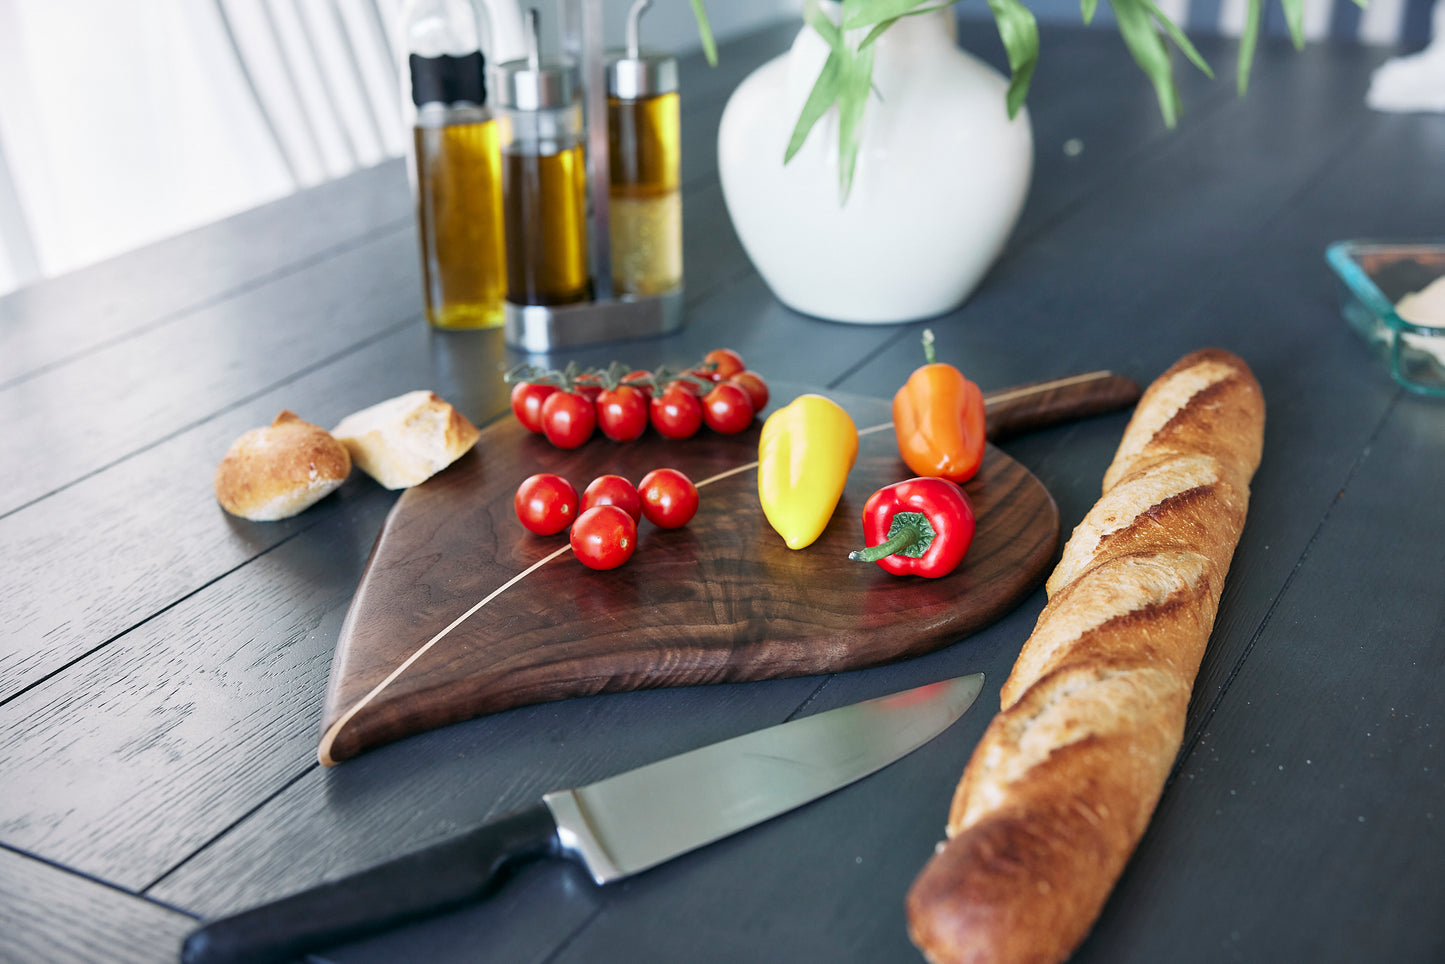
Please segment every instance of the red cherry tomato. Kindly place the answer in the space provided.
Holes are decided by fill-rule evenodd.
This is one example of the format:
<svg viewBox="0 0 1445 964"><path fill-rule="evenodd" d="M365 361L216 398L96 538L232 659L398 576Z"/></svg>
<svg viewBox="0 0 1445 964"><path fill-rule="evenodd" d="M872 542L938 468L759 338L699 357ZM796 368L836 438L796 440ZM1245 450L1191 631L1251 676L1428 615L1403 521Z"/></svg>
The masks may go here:
<svg viewBox="0 0 1445 964"><path fill-rule="evenodd" d="M598 376L594 374L582 374L576 378L572 390L583 395L594 403L603 390L603 386Z"/></svg>
<svg viewBox="0 0 1445 964"><path fill-rule="evenodd" d="M719 379L726 379L745 370L746 366L738 353L730 349L720 348L708 352L704 359L704 366Z"/></svg>
<svg viewBox="0 0 1445 964"><path fill-rule="evenodd" d="M750 398L744 389L728 382L721 382L702 399L704 422L714 431L724 434L736 434L746 429L753 422L754 412Z"/></svg>
<svg viewBox="0 0 1445 964"><path fill-rule="evenodd" d="M596 411L594 403L583 394L558 390L548 397L543 403L541 411L543 432L548 440L559 448L574 449L585 443L592 435L596 422Z"/></svg>
<svg viewBox="0 0 1445 964"><path fill-rule="evenodd" d="M604 390L595 401L597 424L605 436L615 441L624 442L634 440L643 434L648 424L649 416L649 401L644 392L636 387L624 384L612 390Z"/></svg>
<svg viewBox="0 0 1445 964"><path fill-rule="evenodd" d="M512 411L520 423L530 432L539 433L543 431L541 409L547 397L559 390L556 386L546 384L519 382L513 387L510 397Z"/></svg>
<svg viewBox="0 0 1445 964"><path fill-rule="evenodd" d="M702 405L699 398L686 389L674 385L658 397L653 398L650 403L650 419L653 427L667 439L684 439L695 435L702 425L703 417Z"/></svg>
<svg viewBox="0 0 1445 964"><path fill-rule="evenodd" d="M635 521L640 520L642 512L640 497L636 488L626 479L620 476L611 474L598 477L585 488L581 499L580 508L583 512L597 505L615 505L625 510Z"/></svg>
<svg viewBox="0 0 1445 964"><path fill-rule="evenodd" d="M648 473L638 486L644 516L652 523L662 528L677 528L685 525L695 516L699 503L699 496L696 488L686 475L675 469L661 468Z"/></svg>
<svg viewBox="0 0 1445 964"><path fill-rule="evenodd" d="M637 537L636 523L626 511L614 505L598 505L584 511L572 527L569 538L572 549L577 558L590 568L598 570L613 569L625 563L635 552Z"/></svg>
<svg viewBox="0 0 1445 964"><path fill-rule="evenodd" d="M652 379L652 373L647 370L633 370L624 375L621 380L622 384L632 384L641 390L646 394L650 393L650 383Z"/></svg>
<svg viewBox="0 0 1445 964"><path fill-rule="evenodd" d="M563 531L576 520L578 509L578 498L575 488L565 479L557 475L544 473L531 476L521 483L514 497L514 509L523 526L537 535L551 535Z"/></svg>
<svg viewBox="0 0 1445 964"><path fill-rule="evenodd" d="M752 402L755 415L765 408L771 396L767 385L763 378L755 372L745 370L729 377L727 381L737 385L747 392Z"/></svg>

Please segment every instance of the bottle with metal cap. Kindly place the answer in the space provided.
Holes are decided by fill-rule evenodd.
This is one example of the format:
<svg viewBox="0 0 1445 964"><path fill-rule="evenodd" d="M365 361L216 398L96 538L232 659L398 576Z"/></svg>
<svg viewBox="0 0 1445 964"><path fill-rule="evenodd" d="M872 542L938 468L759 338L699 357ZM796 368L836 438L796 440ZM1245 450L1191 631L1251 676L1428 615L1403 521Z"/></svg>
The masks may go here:
<svg viewBox="0 0 1445 964"><path fill-rule="evenodd" d="M481 17L472 0L411 0L403 13L403 31L408 57L414 134L411 159L426 312L430 324L443 329L497 327L505 320L505 258L499 140L496 121L487 107Z"/></svg>
<svg viewBox="0 0 1445 964"><path fill-rule="evenodd" d="M518 305L561 305L589 300L591 293L588 265L586 185L580 75L576 64L564 59L544 61L540 58L537 10L531 9L527 17L527 58L502 64L495 72L494 84L500 117L507 262L507 300Z"/></svg>
<svg viewBox="0 0 1445 964"><path fill-rule="evenodd" d="M674 290L682 284L682 211L680 185L680 129L677 61L671 56L640 51L640 20L652 0L635 0L627 17L626 52L609 60L607 71L610 193L609 216L613 286L618 295L651 296Z"/></svg>

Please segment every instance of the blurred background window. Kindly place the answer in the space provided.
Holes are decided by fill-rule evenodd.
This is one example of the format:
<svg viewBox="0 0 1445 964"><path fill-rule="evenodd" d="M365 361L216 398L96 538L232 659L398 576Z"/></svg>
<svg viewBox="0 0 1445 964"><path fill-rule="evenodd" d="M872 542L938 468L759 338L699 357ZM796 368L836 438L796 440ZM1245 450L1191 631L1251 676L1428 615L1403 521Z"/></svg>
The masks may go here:
<svg viewBox="0 0 1445 964"><path fill-rule="evenodd" d="M404 0L0 0L0 293L122 253L404 153L398 69L390 37ZM1431 0L1372 0L1363 12L1350 0L1307 0L1306 32L1311 41L1330 37L1420 47L1428 41ZM719 41L798 16L802 0L712 0L707 9ZM1248 0L1159 0L1161 8L1191 33L1239 34ZM699 46L687 0L656 0L645 24L648 44L682 53ZM1028 0L1040 20L1078 24L1079 0ZM628 0L605 0L608 41L619 45ZM1286 32L1278 5L1269 4L1265 32ZM959 7L965 16L989 17L985 0L969 0ZM1100 4L1095 24L1113 29L1107 4ZM556 8L551 0L535 0L546 16Z"/></svg>

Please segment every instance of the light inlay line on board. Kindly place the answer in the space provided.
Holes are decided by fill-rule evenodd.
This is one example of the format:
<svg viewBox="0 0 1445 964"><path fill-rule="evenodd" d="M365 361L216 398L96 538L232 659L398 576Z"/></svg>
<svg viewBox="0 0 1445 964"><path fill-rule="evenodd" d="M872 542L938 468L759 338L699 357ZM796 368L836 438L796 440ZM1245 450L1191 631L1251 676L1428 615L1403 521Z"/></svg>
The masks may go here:
<svg viewBox="0 0 1445 964"><path fill-rule="evenodd" d="M330 749L339 734L355 715L372 702L411 666L451 632L499 596L551 561L571 551L570 544L561 547L526 568L489 593L436 634L404 660L383 679L348 709L324 734L318 750L318 759L325 765L332 765L335 761L331 758ZM699 489L755 468L760 464L756 460L714 475L695 484ZM893 428L891 422L859 430L860 437Z"/></svg>

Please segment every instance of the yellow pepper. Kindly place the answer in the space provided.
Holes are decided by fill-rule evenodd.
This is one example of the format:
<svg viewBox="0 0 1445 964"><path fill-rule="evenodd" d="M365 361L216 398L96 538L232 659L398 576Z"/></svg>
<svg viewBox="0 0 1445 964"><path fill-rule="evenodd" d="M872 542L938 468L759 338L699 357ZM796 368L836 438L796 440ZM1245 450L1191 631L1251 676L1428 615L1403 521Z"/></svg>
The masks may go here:
<svg viewBox="0 0 1445 964"><path fill-rule="evenodd" d="M791 549L801 549L813 543L824 531L841 497L848 474L858 455L858 433L855 425L844 409L829 399L815 394L804 394L770 416L762 428L759 446L758 484L760 501L766 518Z"/></svg>

